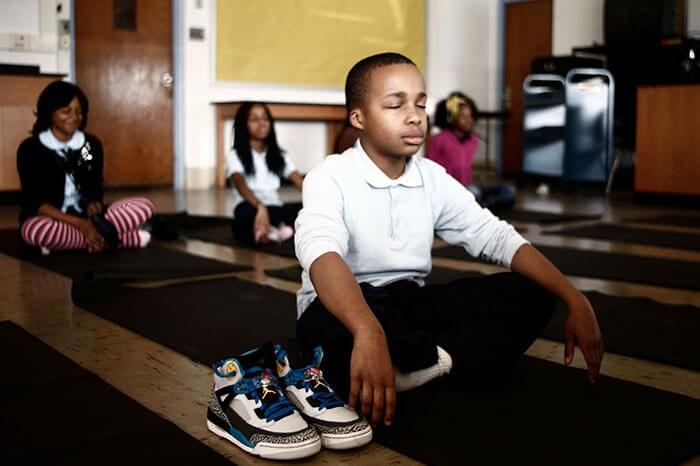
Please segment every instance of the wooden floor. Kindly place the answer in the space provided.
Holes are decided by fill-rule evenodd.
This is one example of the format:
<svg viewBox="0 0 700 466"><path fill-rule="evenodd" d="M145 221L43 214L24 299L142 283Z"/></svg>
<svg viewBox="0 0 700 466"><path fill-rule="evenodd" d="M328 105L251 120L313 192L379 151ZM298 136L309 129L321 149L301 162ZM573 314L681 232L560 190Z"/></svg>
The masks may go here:
<svg viewBox="0 0 700 466"><path fill-rule="evenodd" d="M210 368L75 306L70 302L70 279L0 253L0 320L11 320L151 410L168 419L197 439L239 464L265 464L269 462L251 456L208 432L204 420L212 381ZM607 353L601 373L609 376L700 399L700 373L619 355ZM603 213L603 220L614 221L658 214L689 213L675 209L639 207L623 196L609 200L597 195L552 195L543 197L521 192L517 203L523 207L554 212ZM232 274L244 279L289 291L296 291L298 284L265 276L263 269L296 265L296 260L191 240L167 245L197 255L254 266L254 271ZM541 227L534 224L521 224L528 239L542 244L561 245L590 250L627 252L642 255L700 261L700 252L542 235L543 229L557 229L557 226ZM142 193L153 200L160 212L186 210L191 214L212 215L230 215L232 198L229 191L174 192L169 189ZM700 292L671 289L616 281L571 277L572 281L582 290L594 290L613 295L646 297L667 303L700 305ZM341 454L325 450L310 460L307 464L416 464L413 460L374 443L359 450ZM563 344L540 338L528 351L529 355L563 364ZM433 265L486 272L499 269L493 266L436 258ZM0 228L16 227L17 208L0 206ZM298 200L298 193L289 190L284 193L285 200ZM577 352L574 366L585 367L581 355ZM700 231L657 226L670 231ZM108 198L122 197L124 193L109 193ZM700 456L686 464L700 465Z"/></svg>

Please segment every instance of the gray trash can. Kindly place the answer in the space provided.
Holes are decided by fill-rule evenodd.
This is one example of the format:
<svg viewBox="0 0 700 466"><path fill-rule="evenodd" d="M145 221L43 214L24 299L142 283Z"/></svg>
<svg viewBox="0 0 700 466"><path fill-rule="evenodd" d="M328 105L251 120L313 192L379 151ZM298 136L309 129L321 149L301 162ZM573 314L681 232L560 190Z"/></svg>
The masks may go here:
<svg viewBox="0 0 700 466"><path fill-rule="evenodd" d="M583 181L606 182L613 158L613 115L614 81L612 76L607 70L591 68L578 68L570 71L566 77L566 125L564 167L564 178L573 181Z"/></svg>
<svg viewBox="0 0 700 466"><path fill-rule="evenodd" d="M527 174L561 177L563 173L563 164L565 137L565 82L562 77L552 74L534 74L526 77L523 84L523 172Z"/></svg>

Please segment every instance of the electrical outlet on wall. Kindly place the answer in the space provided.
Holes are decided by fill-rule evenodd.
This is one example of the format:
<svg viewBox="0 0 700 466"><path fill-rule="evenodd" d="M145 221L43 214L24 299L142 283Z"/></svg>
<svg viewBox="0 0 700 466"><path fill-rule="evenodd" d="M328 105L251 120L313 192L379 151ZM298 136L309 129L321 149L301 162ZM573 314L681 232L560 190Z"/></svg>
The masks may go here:
<svg viewBox="0 0 700 466"><path fill-rule="evenodd" d="M28 39L26 35L22 34L15 34L14 37L14 41L13 48L18 49L26 49L28 45Z"/></svg>

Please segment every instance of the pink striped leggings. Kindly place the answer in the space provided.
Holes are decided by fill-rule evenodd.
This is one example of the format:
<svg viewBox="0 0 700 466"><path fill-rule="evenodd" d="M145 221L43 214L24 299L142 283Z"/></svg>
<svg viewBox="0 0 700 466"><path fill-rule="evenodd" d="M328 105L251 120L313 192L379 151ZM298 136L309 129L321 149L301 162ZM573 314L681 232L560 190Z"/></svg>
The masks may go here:
<svg viewBox="0 0 700 466"><path fill-rule="evenodd" d="M87 249L87 241L80 230L71 225L44 215L39 215L27 219L21 227L21 235L24 241L29 245L42 247L53 251L75 249ZM121 243L121 247L128 248L140 247L140 238L137 229L142 225L153 215L154 206L147 198L124 198L113 202L106 207L105 217L116 227Z"/></svg>

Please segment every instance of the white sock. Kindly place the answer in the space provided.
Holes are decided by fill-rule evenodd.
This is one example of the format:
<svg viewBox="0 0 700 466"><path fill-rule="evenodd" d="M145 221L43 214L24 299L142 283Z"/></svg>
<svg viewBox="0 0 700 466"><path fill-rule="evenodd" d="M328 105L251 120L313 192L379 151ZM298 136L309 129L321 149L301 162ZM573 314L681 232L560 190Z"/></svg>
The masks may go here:
<svg viewBox="0 0 700 466"><path fill-rule="evenodd" d="M139 247L144 248L150 243L151 239L151 233L147 231L143 230L138 230L139 242Z"/></svg>
<svg viewBox="0 0 700 466"><path fill-rule="evenodd" d="M395 376L396 392L406 391L422 385L434 379L449 373L452 367L452 357L442 348L436 345L438 357L438 360L436 364L430 367L407 373L403 373L395 369Z"/></svg>

